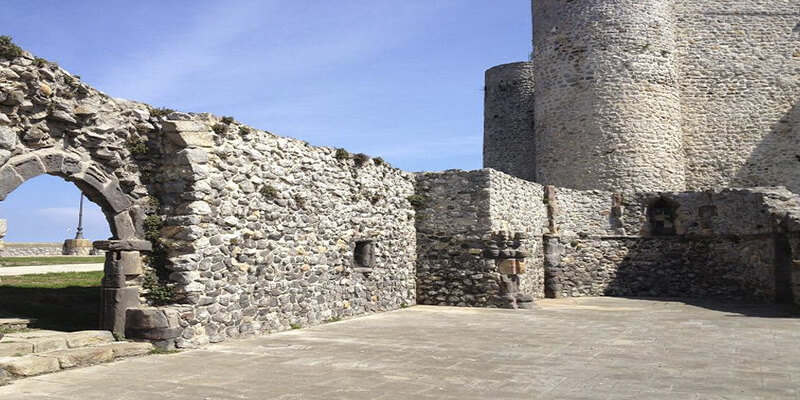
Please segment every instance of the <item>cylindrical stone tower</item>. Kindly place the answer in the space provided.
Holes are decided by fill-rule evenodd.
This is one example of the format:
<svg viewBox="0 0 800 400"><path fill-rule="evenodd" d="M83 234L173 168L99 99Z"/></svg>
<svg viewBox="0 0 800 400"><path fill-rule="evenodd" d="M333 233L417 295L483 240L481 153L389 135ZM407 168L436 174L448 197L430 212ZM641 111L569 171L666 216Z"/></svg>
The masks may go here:
<svg viewBox="0 0 800 400"><path fill-rule="evenodd" d="M681 190L685 188L684 153L682 144L680 90L677 82L675 0L533 0L535 100L535 155L537 182L570 188L633 191Z"/></svg>
<svg viewBox="0 0 800 400"><path fill-rule="evenodd" d="M535 181L535 174L533 125L534 111L534 90L533 65L529 62L519 62L496 66L486 71L485 80L484 125L484 142L483 153L484 167L492 168L523 179Z"/></svg>

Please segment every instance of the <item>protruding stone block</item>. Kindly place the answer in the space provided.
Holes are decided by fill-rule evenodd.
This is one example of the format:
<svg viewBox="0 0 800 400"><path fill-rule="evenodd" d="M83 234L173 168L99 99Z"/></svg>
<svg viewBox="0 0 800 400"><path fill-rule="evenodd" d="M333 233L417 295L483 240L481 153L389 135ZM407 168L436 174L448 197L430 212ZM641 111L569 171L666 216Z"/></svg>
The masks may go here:
<svg viewBox="0 0 800 400"><path fill-rule="evenodd" d="M104 240L92 242L95 249L111 251L152 251L152 246L151 242L142 240Z"/></svg>
<svg viewBox="0 0 800 400"><path fill-rule="evenodd" d="M160 341L176 339L180 334L181 329L178 323L177 312L173 310L153 308L131 308L126 311L127 318L125 336L134 339L143 339Z"/></svg>

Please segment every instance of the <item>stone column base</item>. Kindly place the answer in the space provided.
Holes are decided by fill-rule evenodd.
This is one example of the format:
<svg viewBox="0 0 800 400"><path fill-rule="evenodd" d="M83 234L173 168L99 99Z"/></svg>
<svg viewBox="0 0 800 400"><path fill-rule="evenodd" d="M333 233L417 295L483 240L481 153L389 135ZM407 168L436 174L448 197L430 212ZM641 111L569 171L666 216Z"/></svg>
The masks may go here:
<svg viewBox="0 0 800 400"><path fill-rule="evenodd" d="M85 239L68 239L64 241L62 253L63 255L86 256L91 255L93 250L92 241Z"/></svg>

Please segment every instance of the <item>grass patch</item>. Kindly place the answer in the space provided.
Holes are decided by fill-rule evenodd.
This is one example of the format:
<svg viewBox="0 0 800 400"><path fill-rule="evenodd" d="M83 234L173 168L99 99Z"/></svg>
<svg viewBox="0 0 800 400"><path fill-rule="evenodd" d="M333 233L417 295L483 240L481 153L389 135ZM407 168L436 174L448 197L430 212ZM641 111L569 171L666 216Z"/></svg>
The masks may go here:
<svg viewBox="0 0 800 400"><path fill-rule="evenodd" d="M37 320L36 328L69 331L97 329L99 324L102 270L89 272L76 272L10 276L3 276L0 285L0 317L36 318Z"/></svg>
<svg viewBox="0 0 800 400"><path fill-rule="evenodd" d="M290 328L294 330L301 329L302 327L302 325L294 323L291 323L290 326Z"/></svg>
<svg viewBox="0 0 800 400"><path fill-rule="evenodd" d="M0 257L0 267L25 266L55 265L62 264L77 264L100 263L104 263L105 256L49 256L45 257Z"/></svg>

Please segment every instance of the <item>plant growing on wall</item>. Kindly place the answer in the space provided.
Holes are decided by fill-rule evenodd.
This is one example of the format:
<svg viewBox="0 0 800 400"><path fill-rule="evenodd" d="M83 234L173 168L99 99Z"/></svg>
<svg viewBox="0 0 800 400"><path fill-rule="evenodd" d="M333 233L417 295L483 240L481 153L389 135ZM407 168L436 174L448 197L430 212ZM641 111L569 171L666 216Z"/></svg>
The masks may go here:
<svg viewBox="0 0 800 400"><path fill-rule="evenodd" d="M370 160L369 156L363 153L359 153L357 154L356 154L352 157L354 162L357 167L359 167L363 166L366 162Z"/></svg>
<svg viewBox="0 0 800 400"><path fill-rule="evenodd" d="M12 60L21 56L23 52L20 47L13 43L11 36L0 36L0 58L4 58L10 60Z"/></svg>

